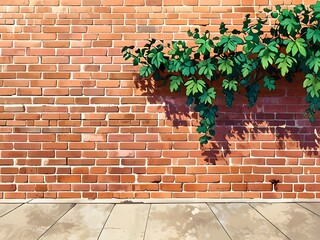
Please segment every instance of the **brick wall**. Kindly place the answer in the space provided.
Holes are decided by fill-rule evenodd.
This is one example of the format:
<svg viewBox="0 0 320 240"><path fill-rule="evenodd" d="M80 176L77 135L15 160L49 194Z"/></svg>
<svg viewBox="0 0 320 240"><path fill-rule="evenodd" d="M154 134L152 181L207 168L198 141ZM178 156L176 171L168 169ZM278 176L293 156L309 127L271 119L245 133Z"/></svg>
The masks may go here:
<svg viewBox="0 0 320 240"><path fill-rule="evenodd" d="M123 60L120 51L124 45L143 45L147 39L152 38L171 40L188 39L186 32L189 28L200 27L202 32L206 29L217 31L221 20L228 24L240 25L245 14L258 15L260 10L267 6L278 4L299 4L298 0L121 0L0 0L0 87L0 198L320 198L319 120L313 125L301 117L306 107L300 76L291 84L280 84L277 90L260 99L254 108L249 109L243 96L237 95L233 110L224 108L223 97L219 96L220 108L217 133L214 142L200 150L196 131L197 119L186 107L184 95L173 95L162 89L154 91L154 83L140 80L137 76L137 70ZM306 5L315 1L305 0ZM280 181L274 186L270 183Z"/></svg>

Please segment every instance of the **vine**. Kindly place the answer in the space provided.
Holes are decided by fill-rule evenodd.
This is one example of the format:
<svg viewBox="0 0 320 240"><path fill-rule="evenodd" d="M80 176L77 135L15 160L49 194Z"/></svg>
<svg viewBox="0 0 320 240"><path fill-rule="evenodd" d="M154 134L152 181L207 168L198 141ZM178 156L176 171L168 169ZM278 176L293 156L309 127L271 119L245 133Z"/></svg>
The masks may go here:
<svg viewBox="0 0 320 240"><path fill-rule="evenodd" d="M244 89L250 107L256 103L259 92L262 87L272 91L276 89L276 83L281 79L291 80L296 73L301 72L305 77L303 86L306 90L306 101L309 105L305 114L311 122L315 122L315 114L320 108L320 1L308 7L301 4L296 6L291 10L283 9L278 5L272 10L265 7L264 11L268 16L264 19L252 19L249 14L245 17L241 31L237 30L230 31L222 21L220 25L220 36L212 38L208 30L202 35L197 28L192 32L188 30L188 35L195 40L194 46L188 46L185 41L173 41L165 46L164 41L152 39L143 47L135 49L134 45L122 48L123 56L126 60L132 59L134 65L141 65L140 76L147 78L152 77L156 80L169 80L169 87L171 92L184 90L187 97L187 106L194 104L194 110L199 113L201 119L200 124L197 128L197 132L205 134L199 138L200 144L206 144L215 134L215 120L217 116L218 107L215 103L216 95L216 84L221 83L227 107L231 108L235 93ZM271 18L274 23L268 31L263 31L266 24Z"/></svg>

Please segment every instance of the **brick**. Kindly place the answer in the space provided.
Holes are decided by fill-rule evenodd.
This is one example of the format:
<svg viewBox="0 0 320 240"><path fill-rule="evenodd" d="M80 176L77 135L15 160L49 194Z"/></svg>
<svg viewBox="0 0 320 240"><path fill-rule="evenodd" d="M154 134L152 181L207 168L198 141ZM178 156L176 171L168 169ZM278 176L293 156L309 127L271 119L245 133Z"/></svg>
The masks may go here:
<svg viewBox="0 0 320 240"><path fill-rule="evenodd" d="M82 0L82 5L85 6L99 6L101 4L101 0Z"/></svg>
<svg viewBox="0 0 320 240"><path fill-rule="evenodd" d="M171 184L167 183L169 184L160 184L160 190L163 191L181 192L182 190L182 184L177 184L173 183Z"/></svg>
<svg viewBox="0 0 320 240"><path fill-rule="evenodd" d="M35 49L36 48L31 49L31 48L27 50L27 55L30 56L54 56L55 54L55 50L53 49L43 49L39 48Z"/></svg>
<svg viewBox="0 0 320 240"><path fill-rule="evenodd" d="M0 191L15 191L16 189L16 185L14 184L1 184L0 187Z"/></svg>
<svg viewBox="0 0 320 240"><path fill-rule="evenodd" d="M80 182L80 175L69 175L71 176L65 175L62 175L58 176L58 182L67 183L75 183Z"/></svg>
<svg viewBox="0 0 320 240"><path fill-rule="evenodd" d="M196 179L194 175L177 175L175 178L175 182L178 183L193 183L197 180Z"/></svg>

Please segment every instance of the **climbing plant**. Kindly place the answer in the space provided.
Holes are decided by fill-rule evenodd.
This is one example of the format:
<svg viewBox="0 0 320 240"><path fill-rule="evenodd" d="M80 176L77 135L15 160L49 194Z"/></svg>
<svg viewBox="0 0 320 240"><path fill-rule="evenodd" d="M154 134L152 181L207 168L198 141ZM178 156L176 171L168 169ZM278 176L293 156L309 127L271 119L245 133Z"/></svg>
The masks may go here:
<svg viewBox="0 0 320 240"><path fill-rule="evenodd" d="M215 134L215 130L218 107L215 103L216 95L216 84L221 84L227 107L231 108L234 100L235 93L244 90L250 107L255 104L261 87L271 91L275 90L278 81L292 81L295 74L301 72L305 77L303 85L306 91L306 101L309 105L305 112L311 123L315 121L316 111L320 110L320 0L317 3L308 7L302 4L295 6L292 10L281 8L279 5L272 9L265 8L266 18L251 19L249 13L245 18L241 30L229 30L223 21L220 25L220 34L213 37L209 30L202 34L198 30L188 31L188 35L194 39L194 43L191 47L184 41L173 41L169 44L154 39L148 40L144 47L138 48L127 46L122 49L123 56L126 60L131 59L134 65L140 65L140 76L147 78L152 77L156 80L167 80L171 92L178 91L185 91L187 105L194 104L194 111L199 113L201 119L200 124L197 128L197 132L203 133L199 140L201 144L206 144ZM271 20L274 25L265 30Z"/></svg>

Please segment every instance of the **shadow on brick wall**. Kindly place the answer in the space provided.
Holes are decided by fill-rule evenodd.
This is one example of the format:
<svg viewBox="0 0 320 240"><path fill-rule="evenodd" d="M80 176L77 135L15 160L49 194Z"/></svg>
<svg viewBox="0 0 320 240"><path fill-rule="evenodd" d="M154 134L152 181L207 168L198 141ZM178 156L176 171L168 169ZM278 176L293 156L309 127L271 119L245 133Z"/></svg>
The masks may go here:
<svg viewBox="0 0 320 240"><path fill-rule="evenodd" d="M248 108L246 103L240 100L240 103L231 109L227 109L223 107L219 110L218 117L216 121L216 134L211 142L205 146L201 147L201 155L198 157L203 159L203 163L197 164L224 165L242 165L253 164L268 165L268 159L278 159L277 165L283 161L281 159L296 158L315 158L319 157L320 128L320 119L312 124L303 117L303 113L285 113L281 112L263 113L263 104L257 102L257 107ZM134 78L135 87L142 92L141 96L146 96L148 103L162 105L167 123L178 129L183 126L188 127L194 127L194 131L192 134L197 135L195 128L198 125L197 114L191 112L194 110L186 105L186 98L182 91L181 93L171 93L165 85L164 81L154 81L151 79L141 79L137 73ZM219 102L219 107L225 105L223 101ZM284 164L295 164L292 162L284 162ZM195 137L194 139L188 141L198 141ZM270 164L275 162L270 160Z"/></svg>

